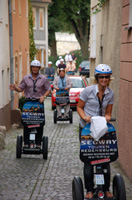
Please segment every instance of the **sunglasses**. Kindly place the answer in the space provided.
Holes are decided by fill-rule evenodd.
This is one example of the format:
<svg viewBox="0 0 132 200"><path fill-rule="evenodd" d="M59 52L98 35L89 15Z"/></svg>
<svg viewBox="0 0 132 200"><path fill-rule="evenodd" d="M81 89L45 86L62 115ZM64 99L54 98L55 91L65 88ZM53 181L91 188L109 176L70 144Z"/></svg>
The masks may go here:
<svg viewBox="0 0 132 200"><path fill-rule="evenodd" d="M107 79L110 79L110 76L98 76L99 79L105 79L103 78Z"/></svg>

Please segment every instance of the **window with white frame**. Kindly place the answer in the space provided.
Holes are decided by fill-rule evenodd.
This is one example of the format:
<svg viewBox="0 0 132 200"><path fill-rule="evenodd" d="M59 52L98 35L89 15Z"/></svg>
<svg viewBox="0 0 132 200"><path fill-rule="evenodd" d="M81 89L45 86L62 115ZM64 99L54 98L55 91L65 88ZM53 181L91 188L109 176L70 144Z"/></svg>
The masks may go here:
<svg viewBox="0 0 132 200"><path fill-rule="evenodd" d="M33 14L33 29L36 29L36 8L32 8Z"/></svg>
<svg viewBox="0 0 132 200"><path fill-rule="evenodd" d="M96 58L96 14L92 14L91 19L91 24L92 28L91 33L91 42L90 57L92 58ZM94 11L95 10L91 11L94 12Z"/></svg>
<svg viewBox="0 0 132 200"><path fill-rule="evenodd" d="M43 9L39 9L39 28L40 30L44 30L44 10Z"/></svg>
<svg viewBox="0 0 132 200"><path fill-rule="evenodd" d="M5 24L8 25L8 12L6 12L8 9L8 1L6 1L8 0L4 1L4 7L5 11L4 16L5 14L4 21L5 19Z"/></svg>
<svg viewBox="0 0 132 200"><path fill-rule="evenodd" d="M3 0L1 0L0 3L0 23L2 23L3 15Z"/></svg>

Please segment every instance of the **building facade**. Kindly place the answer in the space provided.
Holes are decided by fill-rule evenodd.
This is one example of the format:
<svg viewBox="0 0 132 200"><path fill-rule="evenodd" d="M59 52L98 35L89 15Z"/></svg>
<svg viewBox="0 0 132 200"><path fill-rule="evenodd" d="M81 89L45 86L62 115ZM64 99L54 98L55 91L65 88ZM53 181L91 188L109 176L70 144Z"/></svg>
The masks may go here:
<svg viewBox="0 0 132 200"><path fill-rule="evenodd" d="M42 68L42 72L43 74L43 69L48 66L48 6L50 2L51 4L51 0L31 0L32 7L33 11L34 25L34 35L35 45L38 51L36 57L41 63Z"/></svg>
<svg viewBox="0 0 132 200"><path fill-rule="evenodd" d="M9 86L10 82L10 48L9 43L10 45L9 38L9 24L8 5L8 0L1 0L0 3L0 126L6 126L7 129L9 129L11 124L11 112L10 93Z"/></svg>
<svg viewBox="0 0 132 200"><path fill-rule="evenodd" d="M111 89L114 91L115 97L113 111L113 117L117 119L115 125L118 132L118 112L119 94L119 90L120 68L120 57L121 35L121 23L122 9L121 4L122 0L116 0L116 5L114 1L112 1L108 0L103 7L101 11L97 14L93 14L93 13L97 7L98 1L99 0L92 0L91 3L91 17L90 38L90 81L91 85L93 83L92 81L94 77L94 70L97 65L101 63L107 64L111 67L113 72L112 77L114 77L110 85Z"/></svg>
<svg viewBox="0 0 132 200"><path fill-rule="evenodd" d="M113 1L107 0L105 4L102 8L101 12L96 15L91 14L91 23L90 44L90 48L91 52L90 57L91 64L90 73L90 78L91 82L94 75L94 70L96 65L100 63L105 63L111 66L113 73L114 80L112 81L111 86L114 91L115 95L115 100L114 104L113 117L117 119L115 126L117 131L118 137L119 162L121 166L124 170L130 179L132 180L132 152L131 148L132 134L131 135L132 125L131 121L132 117L132 0L119 0ZM91 12L95 11L98 1L96 0L91 0Z"/></svg>
<svg viewBox="0 0 132 200"><path fill-rule="evenodd" d="M13 75L13 80L14 84L18 85L19 83L26 74L30 72L29 63L29 35L28 16L28 0L12 0L12 22L13 26L12 30L13 34L13 70L14 68ZM11 109L15 109L18 108L19 103L19 99L22 94L20 93L14 92L14 96L12 98L13 104L13 108Z"/></svg>
<svg viewBox="0 0 132 200"><path fill-rule="evenodd" d="M122 16L121 21L122 25L121 36L121 44L120 65L120 88L119 95L120 93L119 100L119 154L120 152L119 161L121 164L126 173L131 179L132 181L132 144L131 146L132 140L132 136L131 132L132 128L132 121L131 123L132 115L132 0L122 0Z"/></svg>

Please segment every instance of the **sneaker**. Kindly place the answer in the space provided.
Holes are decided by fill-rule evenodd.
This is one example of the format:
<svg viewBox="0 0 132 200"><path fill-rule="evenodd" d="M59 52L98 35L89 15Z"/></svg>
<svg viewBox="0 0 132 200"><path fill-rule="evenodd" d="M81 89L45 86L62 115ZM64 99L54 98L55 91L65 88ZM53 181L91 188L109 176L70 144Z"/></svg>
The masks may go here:
<svg viewBox="0 0 132 200"><path fill-rule="evenodd" d="M113 195L110 191L106 191L105 193L106 197L111 198L109 197L113 197Z"/></svg>

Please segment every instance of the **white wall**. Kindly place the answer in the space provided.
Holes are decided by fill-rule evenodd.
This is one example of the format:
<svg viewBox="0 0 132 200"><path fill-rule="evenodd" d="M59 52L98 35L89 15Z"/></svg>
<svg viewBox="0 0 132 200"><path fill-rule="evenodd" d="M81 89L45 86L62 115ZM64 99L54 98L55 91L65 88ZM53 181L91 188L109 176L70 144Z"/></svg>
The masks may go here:
<svg viewBox="0 0 132 200"><path fill-rule="evenodd" d="M56 35L57 47L57 53L58 55L62 55L66 54L67 51L72 51L81 49L80 48L80 46L75 36L75 34L71 34L67 33L56 32L55 37Z"/></svg>
<svg viewBox="0 0 132 200"><path fill-rule="evenodd" d="M10 98L10 92L9 88L10 80L10 65L9 42L9 28L8 11L8 0L0 0L0 35L0 108L3 108L9 102Z"/></svg>

